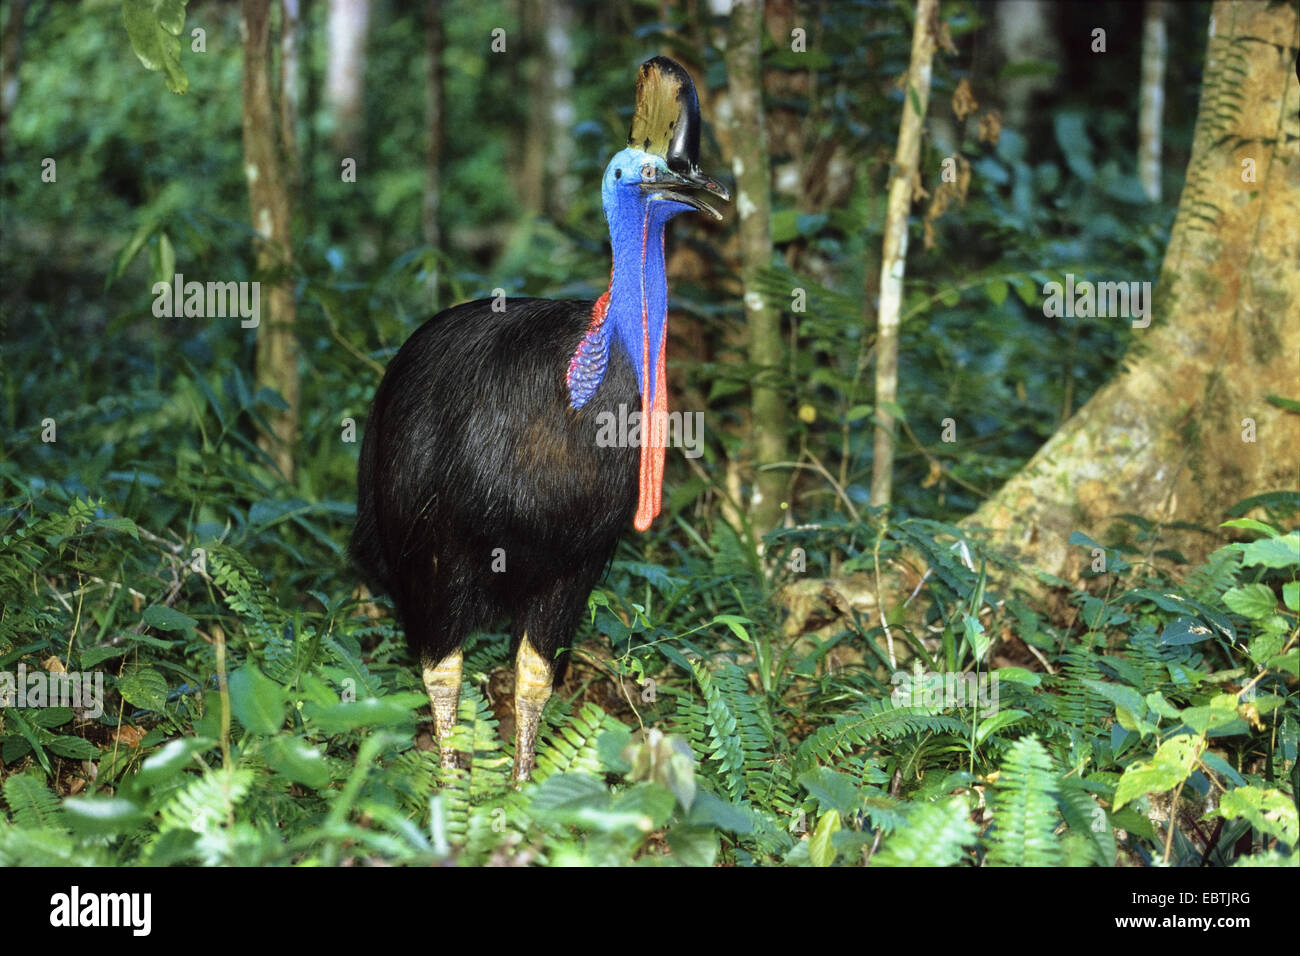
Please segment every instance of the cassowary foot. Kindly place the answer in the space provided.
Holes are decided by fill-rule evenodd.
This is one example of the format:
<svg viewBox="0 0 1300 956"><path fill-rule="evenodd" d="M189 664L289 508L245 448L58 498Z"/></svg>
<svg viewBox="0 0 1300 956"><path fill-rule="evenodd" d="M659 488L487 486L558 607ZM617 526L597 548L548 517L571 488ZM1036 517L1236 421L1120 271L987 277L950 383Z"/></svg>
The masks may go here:
<svg viewBox="0 0 1300 956"><path fill-rule="evenodd" d="M422 669L423 682L430 701L434 720L435 736L439 745L441 766L445 770L452 769L458 766L457 752L450 746L449 739L455 724L461 683L463 660L461 652L457 650L436 664L425 660Z"/></svg>
<svg viewBox="0 0 1300 956"><path fill-rule="evenodd" d="M554 670L550 662L537 653L525 633L516 656L515 708L516 712L516 749L513 772L516 783L527 781L535 764L536 738L542 712L547 701L551 695Z"/></svg>

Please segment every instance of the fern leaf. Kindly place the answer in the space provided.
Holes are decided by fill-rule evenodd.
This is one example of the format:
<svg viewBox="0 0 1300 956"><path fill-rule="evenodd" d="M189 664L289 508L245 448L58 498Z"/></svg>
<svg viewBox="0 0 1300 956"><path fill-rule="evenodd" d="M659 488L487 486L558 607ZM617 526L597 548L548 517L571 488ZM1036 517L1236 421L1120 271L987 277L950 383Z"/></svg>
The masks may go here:
<svg viewBox="0 0 1300 956"><path fill-rule="evenodd" d="M13 823L22 828L38 828L63 829L62 808L57 796L49 790L39 775L30 772L11 776L3 782L3 793Z"/></svg>
<svg viewBox="0 0 1300 956"><path fill-rule="evenodd" d="M992 802L993 826L989 863L1003 866L1058 866L1061 861L1060 845L1054 833L1058 820L1056 805L1057 778L1050 756L1037 738L1029 735L1012 746L1003 765Z"/></svg>
<svg viewBox="0 0 1300 956"><path fill-rule="evenodd" d="M889 867L910 866L951 866L961 862L966 853L964 847L974 844L978 830L971 819L965 798L958 796L945 801L916 806L906 814L906 824L892 835L872 861L873 865Z"/></svg>
<svg viewBox="0 0 1300 956"><path fill-rule="evenodd" d="M740 800L745 792L744 768L745 760L736 714L707 668L699 662L692 662L693 669L703 695L708 724L709 738L706 745L708 758L717 764L717 778L723 790L733 802ZM703 761L701 767L707 766Z"/></svg>
<svg viewBox="0 0 1300 956"><path fill-rule="evenodd" d="M964 735L968 732L968 726L957 718L932 713L923 707L911 706L895 706L888 699L872 701L838 718L809 736L798 748L796 766L802 768L821 762L830 763L853 748L867 745L880 739L895 739L924 732Z"/></svg>

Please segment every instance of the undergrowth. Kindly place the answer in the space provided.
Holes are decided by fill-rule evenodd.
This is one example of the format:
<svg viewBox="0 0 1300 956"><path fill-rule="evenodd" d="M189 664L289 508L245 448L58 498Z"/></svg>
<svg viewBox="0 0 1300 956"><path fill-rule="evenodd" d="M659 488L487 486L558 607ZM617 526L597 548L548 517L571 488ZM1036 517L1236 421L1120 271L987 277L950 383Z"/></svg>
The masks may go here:
<svg viewBox="0 0 1300 956"><path fill-rule="evenodd" d="M862 550L847 563L924 561L930 570L910 602L874 622L856 612L812 634L785 637L774 609L792 562L765 571L726 526L666 556L667 536L619 555L578 639L572 676L546 710L534 778L520 790L510 784L511 749L492 703L509 648L504 635L483 635L469 648L455 744L464 766L443 771L427 734L428 704L386 605L358 598L341 563L312 579L305 555L332 506L270 501L243 517L245 534L190 539L154 534L104 503L46 487L12 496L0 539L0 758L3 762L0 864L312 864L369 863L924 865L1232 865L1297 863L1297 611L1300 607L1300 532L1284 530L1296 496L1267 496L1273 523L1237 518L1224 523L1240 537L1177 579L1077 533L1070 542L1093 556L1091 578L1082 589L1050 581L1078 612L1064 625L990 583L989 566L1006 567L951 526L915 520L853 527ZM298 571L271 579L259 569L256 529L298 520ZM98 675L104 693L56 697L61 673ZM819 542L773 536L768 555Z"/></svg>

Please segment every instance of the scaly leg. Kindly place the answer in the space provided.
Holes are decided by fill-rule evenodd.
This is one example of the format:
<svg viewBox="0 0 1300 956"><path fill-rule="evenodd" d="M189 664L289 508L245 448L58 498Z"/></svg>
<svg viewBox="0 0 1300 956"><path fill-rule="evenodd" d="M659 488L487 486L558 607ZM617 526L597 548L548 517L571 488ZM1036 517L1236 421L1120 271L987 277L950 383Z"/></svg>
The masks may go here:
<svg viewBox="0 0 1300 956"><path fill-rule="evenodd" d="M461 682L463 659L459 649L436 663L425 660L422 667L423 681L430 701L434 719L435 735L439 745L442 769L451 769L457 766L456 752L450 747L448 739L455 725Z"/></svg>
<svg viewBox="0 0 1300 956"><path fill-rule="evenodd" d="M516 782L528 780L535 763L536 737L542 711L552 692L553 665L536 651L525 633L520 643L516 658L516 681L515 698L516 720L516 751L513 771Z"/></svg>

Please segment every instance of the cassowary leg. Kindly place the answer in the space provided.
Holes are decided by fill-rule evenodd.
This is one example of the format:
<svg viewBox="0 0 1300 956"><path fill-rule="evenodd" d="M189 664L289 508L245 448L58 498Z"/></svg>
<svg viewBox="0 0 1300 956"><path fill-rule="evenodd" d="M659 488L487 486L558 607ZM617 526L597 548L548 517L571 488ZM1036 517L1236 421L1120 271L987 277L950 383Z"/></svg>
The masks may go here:
<svg viewBox="0 0 1300 956"><path fill-rule="evenodd" d="M515 698L516 720L516 751L514 765L514 777L517 782L528 780L535 763L536 737L542 711L551 694L554 671L553 664L538 653L525 633L520 643L516 657L516 679Z"/></svg>
<svg viewBox="0 0 1300 956"><path fill-rule="evenodd" d="M445 769L451 769L457 766L456 752L449 745L449 738L455 725L461 682L463 659L459 649L438 662L425 659L422 664L423 681L430 701L434 719L435 735L439 744L441 765Z"/></svg>

